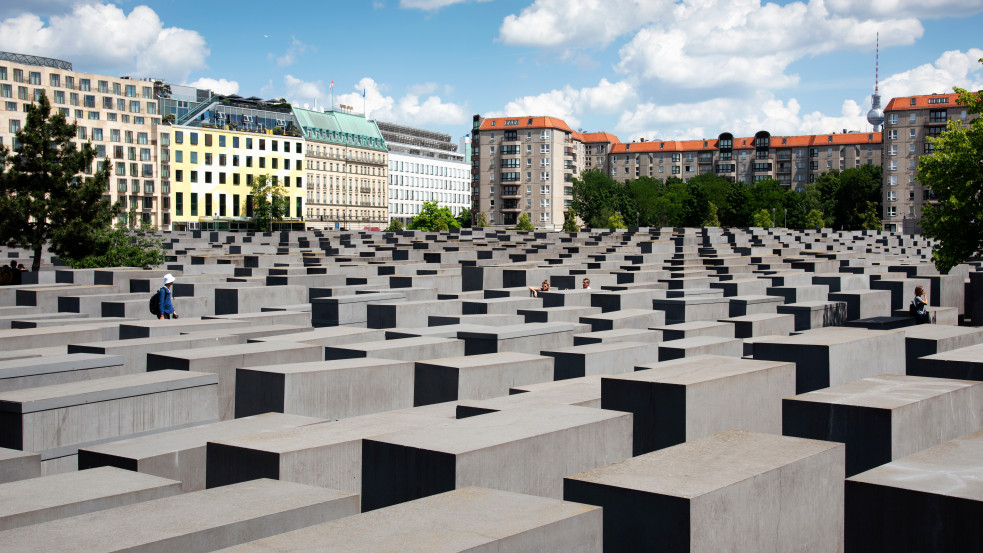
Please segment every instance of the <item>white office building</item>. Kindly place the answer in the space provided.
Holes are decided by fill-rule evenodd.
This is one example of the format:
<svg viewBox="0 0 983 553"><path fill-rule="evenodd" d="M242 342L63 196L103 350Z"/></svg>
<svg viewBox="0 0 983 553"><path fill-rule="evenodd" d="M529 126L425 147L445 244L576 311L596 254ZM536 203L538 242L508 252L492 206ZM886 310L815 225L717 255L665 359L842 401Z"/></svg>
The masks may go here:
<svg viewBox="0 0 983 553"><path fill-rule="evenodd" d="M470 208L470 164L465 155L447 134L377 121L389 151L389 178L388 199L389 217L397 219L406 224L420 211L425 201L436 201L441 206L447 206L455 216Z"/></svg>

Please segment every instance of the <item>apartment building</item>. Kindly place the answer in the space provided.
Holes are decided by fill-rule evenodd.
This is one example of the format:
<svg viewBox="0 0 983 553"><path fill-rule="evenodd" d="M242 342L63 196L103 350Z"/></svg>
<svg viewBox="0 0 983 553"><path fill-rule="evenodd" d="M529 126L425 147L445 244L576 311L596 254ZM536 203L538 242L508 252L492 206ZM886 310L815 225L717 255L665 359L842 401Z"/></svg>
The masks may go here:
<svg viewBox="0 0 983 553"><path fill-rule="evenodd" d="M106 195L111 202L119 202L123 209L120 221L135 224L142 222L169 229L167 218L162 215L161 206L167 193L161 191L168 186L159 173L157 126L161 120L153 82L74 71L70 62L49 58L4 52L0 52L0 144L16 150L15 134L26 124L26 113L29 106L44 94L50 101L54 112L63 113L69 122L78 124L77 144L89 142L96 148L98 161L87 171L90 175L97 167L96 163L108 159L113 167Z"/></svg>
<svg viewBox="0 0 983 553"><path fill-rule="evenodd" d="M882 220L884 230L911 233L921 233L920 222L922 207L934 199L931 191L923 187L917 180L918 157L933 153L933 146L927 139L931 137L938 137L946 128L948 121L957 120L967 123L973 118L968 113L967 108L959 103L957 94L931 94L890 99L885 111L883 162L884 182L882 189L884 210Z"/></svg>
<svg viewBox="0 0 983 553"><path fill-rule="evenodd" d="M215 97L190 111L173 125L163 125L160 130L160 142L167 145L167 153L162 145L161 158L166 159L173 197L171 224L175 230L232 230L252 228L252 207L250 187L259 176L269 175L277 178L289 201L289 213L279 228L304 228L304 142L298 122L289 105L265 102L257 98L244 98L233 96Z"/></svg>
<svg viewBox="0 0 983 553"><path fill-rule="evenodd" d="M460 150L459 145L452 142L452 137L447 134L379 121L378 125L386 144L389 153L388 216L407 224L418 214L426 201L436 201L442 206L447 206L456 217L464 209L471 209L470 190L470 162L466 158L466 152Z"/></svg>
<svg viewBox="0 0 983 553"><path fill-rule="evenodd" d="M474 115L472 132L472 211L484 211L492 225L515 225L521 213L528 213L533 224L540 228L558 228L562 226L565 207L572 198L572 180L580 171L579 160L583 158L583 144L581 134L574 131L564 121L552 117L534 116L487 118Z"/></svg>
<svg viewBox="0 0 983 553"><path fill-rule="evenodd" d="M712 173L733 182L751 183L767 179L775 179L783 185L800 189L825 171L857 168L864 164L880 165L882 133L849 133L795 136L773 136L766 131L760 131L753 137L735 137L730 133L722 133L715 139L675 141L646 141L612 144L606 169L611 177L622 182L644 176L664 179L674 176L685 181L700 174Z"/></svg>
<svg viewBox="0 0 983 553"><path fill-rule="evenodd" d="M317 111L294 108L305 142L305 170L307 181L307 227L342 229L376 229L384 227L387 222L386 186L387 178L387 156L386 145L376 123L360 115L337 110Z"/></svg>

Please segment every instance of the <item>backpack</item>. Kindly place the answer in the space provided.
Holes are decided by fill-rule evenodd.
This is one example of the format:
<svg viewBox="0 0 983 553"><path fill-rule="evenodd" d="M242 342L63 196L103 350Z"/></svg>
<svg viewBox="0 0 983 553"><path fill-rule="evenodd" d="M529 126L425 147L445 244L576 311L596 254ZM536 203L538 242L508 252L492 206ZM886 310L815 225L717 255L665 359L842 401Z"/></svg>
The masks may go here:
<svg viewBox="0 0 983 553"><path fill-rule="evenodd" d="M161 291L159 290L149 299L149 309L151 313L155 316L160 316L160 295Z"/></svg>

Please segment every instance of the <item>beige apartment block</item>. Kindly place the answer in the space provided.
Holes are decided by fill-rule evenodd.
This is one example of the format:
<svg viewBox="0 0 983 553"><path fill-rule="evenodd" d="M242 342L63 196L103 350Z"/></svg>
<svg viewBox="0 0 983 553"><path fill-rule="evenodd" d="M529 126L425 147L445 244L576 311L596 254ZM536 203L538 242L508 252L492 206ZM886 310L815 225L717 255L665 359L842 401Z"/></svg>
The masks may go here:
<svg viewBox="0 0 983 553"><path fill-rule="evenodd" d="M890 100L885 111L883 162L884 178L882 190L884 208L882 222L884 230L919 234L922 208L934 199L932 193L918 182L917 175L918 157L933 153L933 146L927 138L937 137L945 130L948 122L952 120L967 123L977 116L969 115L966 107L958 102L958 94L932 94L895 98Z"/></svg>
<svg viewBox="0 0 983 553"><path fill-rule="evenodd" d="M715 139L675 141L644 141L612 144L606 170L613 179L623 182L641 177L651 177L664 180L673 176L684 181L701 174L712 173L733 182L751 183L767 179L774 179L786 186L799 189L826 171L858 168L862 165L881 165L881 133L848 133L794 136L773 136L766 131L760 131L753 137L735 137L730 133L722 133Z"/></svg>
<svg viewBox="0 0 983 553"><path fill-rule="evenodd" d="M161 120L153 82L74 71L70 62L42 57L0 52L0 144L16 150L15 133L26 124L27 108L44 94L50 101L54 112L64 114L69 122L78 124L77 143L90 143L98 150L98 161L86 172L90 174L97 169L96 164L108 159L111 165L110 183L105 196L122 207L121 221L137 224L145 222L166 230L170 228L161 217L162 189L164 185L159 175L157 126Z"/></svg>
<svg viewBox="0 0 983 553"><path fill-rule="evenodd" d="M487 118L475 115L472 130L472 195L473 211L484 211L491 225L515 225L520 215L527 212L536 228L558 228L562 226L564 212L572 197L572 180L580 173L584 150L580 135L559 118L538 116Z"/></svg>

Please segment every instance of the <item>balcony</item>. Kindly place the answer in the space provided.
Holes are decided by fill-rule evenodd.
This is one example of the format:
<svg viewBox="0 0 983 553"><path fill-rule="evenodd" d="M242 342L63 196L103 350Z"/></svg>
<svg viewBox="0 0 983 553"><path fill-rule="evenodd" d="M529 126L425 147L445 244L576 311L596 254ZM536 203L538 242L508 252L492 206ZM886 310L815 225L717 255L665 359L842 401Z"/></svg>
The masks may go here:
<svg viewBox="0 0 983 553"><path fill-rule="evenodd" d="M780 161L787 161L791 159L791 153L789 152L779 152L776 158Z"/></svg>
<svg viewBox="0 0 983 553"><path fill-rule="evenodd" d="M787 173L791 173L791 164L781 163L778 165L777 172L780 174Z"/></svg>

